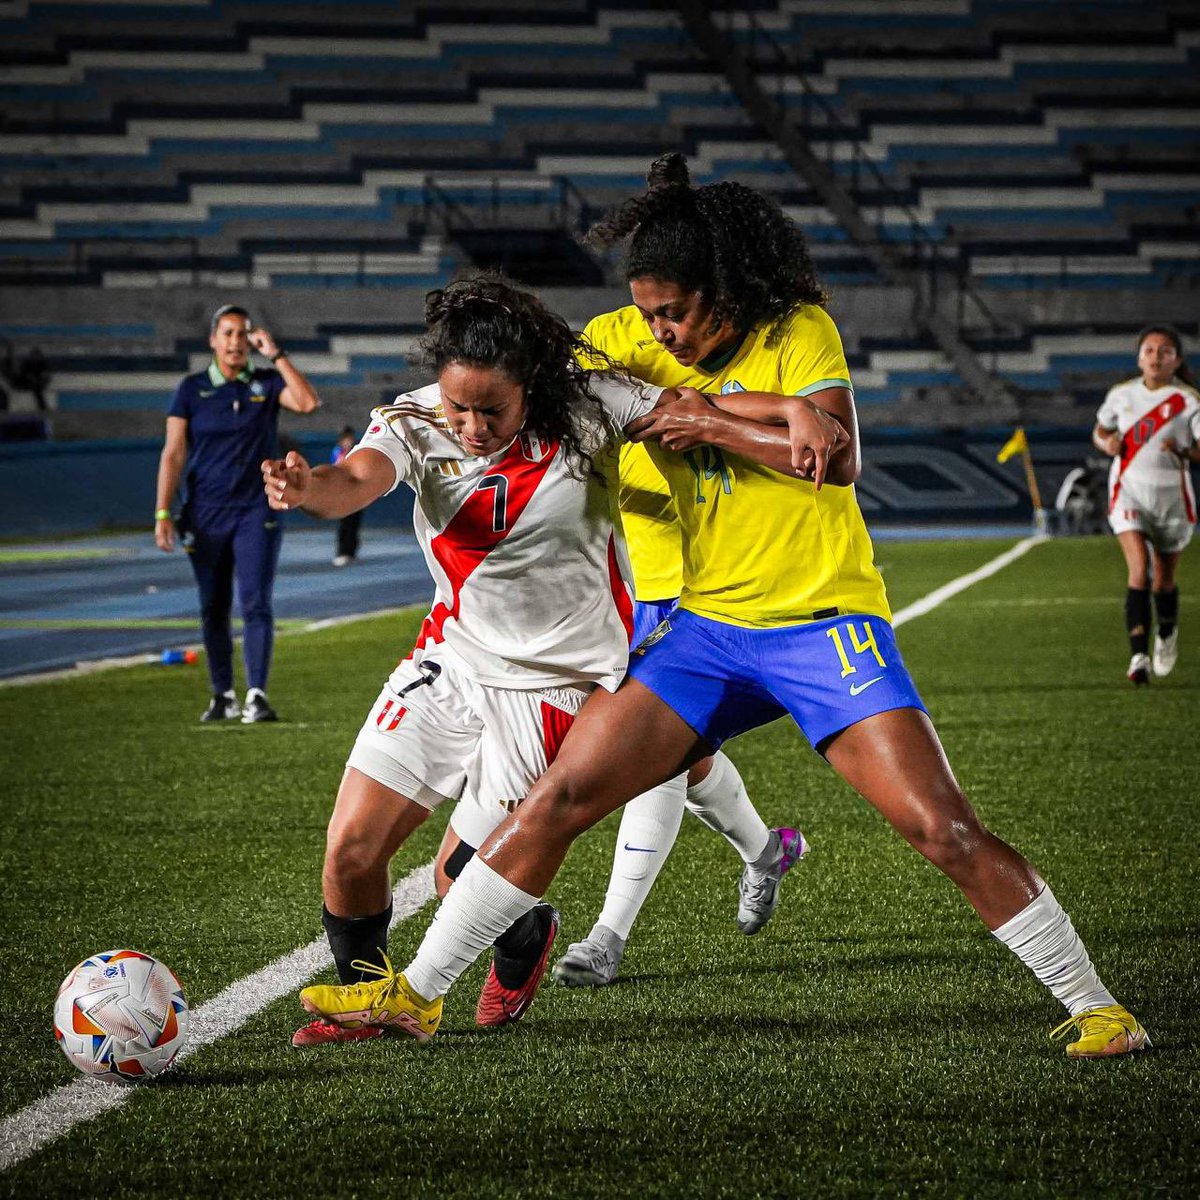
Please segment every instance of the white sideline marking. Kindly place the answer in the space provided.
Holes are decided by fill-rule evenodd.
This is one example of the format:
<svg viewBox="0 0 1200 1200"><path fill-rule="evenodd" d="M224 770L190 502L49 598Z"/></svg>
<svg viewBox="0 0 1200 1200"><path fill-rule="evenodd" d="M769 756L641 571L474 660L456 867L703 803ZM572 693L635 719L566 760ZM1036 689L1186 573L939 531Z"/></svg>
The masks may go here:
<svg viewBox="0 0 1200 1200"><path fill-rule="evenodd" d="M188 1040L177 1061L234 1032L269 1004L296 991L305 982L333 961L324 935L234 983L189 1014ZM0 1122L0 1172L8 1169L78 1124L122 1105L139 1087L84 1077L60 1087ZM432 860L404 876L393 889L393 925L415 914L434 894Z"/></svg>
<svg viewBox="0 0 1200 1200"><path fill-rule="evenodd" d="M928 613L949 599L985 579L997 573L1024 555L1035 546L1048 540L1048 535L1038 534L1024 539L1004 553L991 560L976 570L952 580L894 614L892 623L893 627L898 627L911 620Z"/></svg>
<svg viewBox="0 0 1200 1200"><path fill-rule="evenodd" d="M273 1001L291 993L333 960L323 936L235 983L190 1014L189 1040L179 1059L233 1032ZM84 1078L59 1088L4 1120L0 1127L0 1171L6 1170L79 1123L121 1105L135 1089ZM957 594L995 574L1049 538L1045 534L1028 537L973 572L958 577L894 614L894 628L929 612ZM414 870L397 884L393 893L393 924L416 913L434 894L432 861Z"/></svg>

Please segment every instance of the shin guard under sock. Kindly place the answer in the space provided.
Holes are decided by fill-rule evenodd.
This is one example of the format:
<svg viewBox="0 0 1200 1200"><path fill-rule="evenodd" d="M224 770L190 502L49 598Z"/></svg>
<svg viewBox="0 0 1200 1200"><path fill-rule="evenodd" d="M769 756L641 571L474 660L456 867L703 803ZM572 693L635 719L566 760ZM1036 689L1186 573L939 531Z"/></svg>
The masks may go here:
<svg viewBox="0 0 1200 1200"><path fill-rule="evenodd" d="M392 915L392 903L381 913L362 917L339 917L322 906L322 921L333 955L340 982L350 984L362 982L367 976L351 965L356 959L384 966L382 955L386 952L388 931Z"/></svg>
<svg viewBox="0 0 1200 1200"><path fill-rule="evenodd" d="M1154 605L1157 621L1157 633L1160 638L1165 639L1171 636L1174 632L1178 621L1179 599L1179 591L1177 587L1167 591L1157 591L1153 593Z"/></svg>
<svg viewBox="0 0 1200 1200"><path fill-rule="evenodd" d="M1148 633L1151 613L1150 592L1147 588L1128 588L1125 603L1125 616L1131 654L1146 654L1148 650Z"/></svg>

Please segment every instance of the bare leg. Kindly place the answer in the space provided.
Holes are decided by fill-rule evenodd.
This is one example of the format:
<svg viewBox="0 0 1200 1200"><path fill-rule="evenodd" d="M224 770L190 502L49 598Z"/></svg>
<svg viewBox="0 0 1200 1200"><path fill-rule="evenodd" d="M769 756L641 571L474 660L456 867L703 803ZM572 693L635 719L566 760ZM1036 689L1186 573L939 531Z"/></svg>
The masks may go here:
<svg viewBox="0 0 1200 1200"><path fill-rule="evenodd" d="M546 891L576 837L629 800L683 771L704 749L695 732L655 694L631 678L615 694L597 690L583 706L556 759L514 814L499 826L479 851L479 858L521 891L538 897Z"/></svg>
<svg viewBox="0 0 1200 1200"><path fill-rule="evenodd" d="M1150 580L1149 567L1150 560L1146 540L1139 531L1127 531L1118 534L1118 542L1126 562L1128 579L1127 586L1132 589L1144 590L1148 588Z"/></svg>
<svg viewBox="0 0 1200 1200"><path fill-rule="evenodd" d="M984 828L955 780L930 718L917 709L907 708L885 712L858 723L838 735L828 746L825 754L838 773L868 800L912 846L937 866L957 884L989 928L994 930L1034 900L1045 885L1030 864L1019 854Z"/></svg>
<svg viewBox="0 0 1200 1200"><path fill-rule="evenodd" d="M382 912L390 903L389 862L408 836L429 817L429 810L351 767L343 777L328 829L323 876L324 904L330 913L342 917L359 917Z"/></svg>

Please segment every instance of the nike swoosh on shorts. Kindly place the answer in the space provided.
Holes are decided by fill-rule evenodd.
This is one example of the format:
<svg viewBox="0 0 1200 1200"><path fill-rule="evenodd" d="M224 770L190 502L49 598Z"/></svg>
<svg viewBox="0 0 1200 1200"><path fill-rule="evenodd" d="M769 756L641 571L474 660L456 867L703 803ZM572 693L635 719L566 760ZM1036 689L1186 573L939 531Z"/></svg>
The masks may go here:
<svg viewBox="0 0 1200 1200"><path fill-rule="evenodd" d="M851 685L849 691L851 696L856 696L883 678L882 674L860 685Z"/></svg>

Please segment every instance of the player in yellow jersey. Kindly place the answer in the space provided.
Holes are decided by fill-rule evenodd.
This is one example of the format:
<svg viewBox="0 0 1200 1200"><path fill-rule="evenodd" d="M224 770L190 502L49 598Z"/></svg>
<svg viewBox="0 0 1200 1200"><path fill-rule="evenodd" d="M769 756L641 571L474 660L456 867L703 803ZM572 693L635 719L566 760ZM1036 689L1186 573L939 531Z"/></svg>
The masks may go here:
<svg viewBox="0 0 1200 1200"><path fill-rule="evenodd" d="M737 926L746 935L764 928L779 903L781 878L809 849L802 832L792 827L768 828L751 802L735 764L719 750L690 769L685 802L676 791L651 793L624 806L604 906L586 938L571 944L552 969L554 980L573 986L600 986L614 981L632 926L676 840L685 805L696 817L728 839L745 863L738 885ZM842 353L807 355L799 350L812 322L796 311L768 349L765 328L743 340L734 354L720 350L710 359L683 367L661 352L636 304L594 318L584 330L584 339L605 357L628 367L640 378L667 370L709 394L769 390L802 396L837 384L849 388L849 375ZM678 603L682 585L682 536L669 486L643 444L625 444L620 451L618 507L632 572L635 598L633 646L637 646L667 619ZM825 297L803 243L793 258L800 264L789 293L797 305L822 305Z"/></svg>
<svg viewBox="0 0 1200 1200"><path fill-rule="evenodd" d="M807 377L807 399L842 422L851 440L830 464L826 487L756 467L739 455L708 453L689 443L688 427L703 423L703 410L645 417L643 426L663 442L649 451L669 484L683 535L683 580L679 608L632 655L629 675L615 693L597 691L585 702L555 760L520 806L490 836L450 890L413 961L392 982L408 1016L425 1037L438 1027L444 993L496 936L539 902L575 838L615 809L717 749L725 739L788 713L817 751L915 847L955 882L987 926L1067 1008L1068 1017L1054 1034L1078 1031L1066 1052L1074 1058L1124 1054L1149 1045L1145 1029L1104 987L1066 913L1029 862L984 827L959 787L896 647L883 586L853 489L861 459L852 396L836 328L817 303L797 304L790 290L803 269L801 232L766 197L735 183L690 187L681 159L673 155L645 195L625 203L598 231L605 239L629 238L627 273L635 307L612 318L629 342L626 365L635 373L668 385L728 355L728 383L773 389L762 375L774 350L780 373L776 382Z"/></svg>

